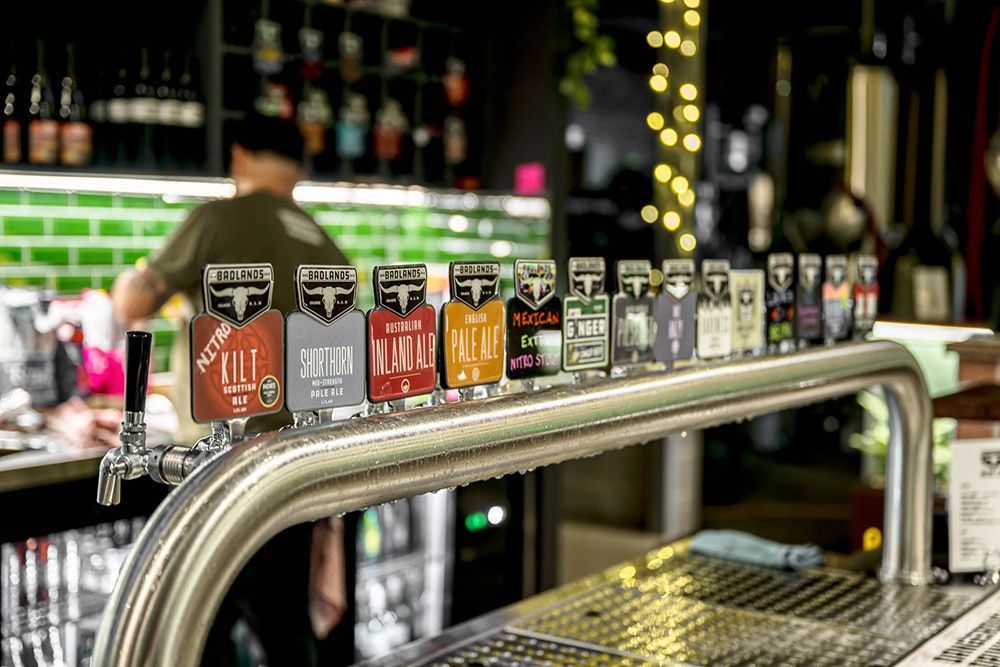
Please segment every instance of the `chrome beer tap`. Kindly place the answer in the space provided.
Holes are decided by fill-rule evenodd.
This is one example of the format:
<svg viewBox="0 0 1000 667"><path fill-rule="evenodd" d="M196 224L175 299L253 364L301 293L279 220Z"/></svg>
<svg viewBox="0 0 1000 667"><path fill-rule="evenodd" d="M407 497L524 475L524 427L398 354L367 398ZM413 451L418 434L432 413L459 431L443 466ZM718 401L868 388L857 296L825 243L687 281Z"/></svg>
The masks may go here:
<svg viewBox="0 0 1000 667"><path fill-rule="evenodd" d="M152 335L148 332L130 331L127 335L125 381L125 405L119 438L121 445L105 454L99 468L97 502L102 505L109 506L120 504L121 481L135 479L147 475L156 482L173 485L178 484L210 456L226 449L231 445L233 438L230 425L225 421L213 422L211 435L198 441L194 447L171 445L146 448L145 407Z"/></svg>

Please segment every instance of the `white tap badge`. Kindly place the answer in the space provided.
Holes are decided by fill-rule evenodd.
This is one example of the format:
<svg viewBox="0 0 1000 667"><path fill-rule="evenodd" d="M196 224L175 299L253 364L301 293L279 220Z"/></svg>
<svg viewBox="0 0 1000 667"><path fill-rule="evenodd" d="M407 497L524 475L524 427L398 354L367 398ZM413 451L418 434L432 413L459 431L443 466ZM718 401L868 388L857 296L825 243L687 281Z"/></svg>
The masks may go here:
<svg viewBox="0 0 1000 667"><path fill-rule="evenodd" d="M273 286L273 270L271 264L209 264L204 267L202 285L205 310L209 314L238 328L242 328L270 309Z"/></svg>
<svg viewBox="0 0 1000 667"><path fill-rule="evenodd" d="M734 352L750 352L760 350L764 345L764 290L765 279L763 270L749 269L751 270L730 270L730 293L733 311L732 328L732 348Z"/></svg>
<svg viewBox="0 0 1000 667"><path fill-rule="evenodd" d="M729 294L729 273L730 265L728 260L704 260L702 264L702 287L697 306L697 356L702 359L715 359L727 357L732 352L732 307Z"/></svg>

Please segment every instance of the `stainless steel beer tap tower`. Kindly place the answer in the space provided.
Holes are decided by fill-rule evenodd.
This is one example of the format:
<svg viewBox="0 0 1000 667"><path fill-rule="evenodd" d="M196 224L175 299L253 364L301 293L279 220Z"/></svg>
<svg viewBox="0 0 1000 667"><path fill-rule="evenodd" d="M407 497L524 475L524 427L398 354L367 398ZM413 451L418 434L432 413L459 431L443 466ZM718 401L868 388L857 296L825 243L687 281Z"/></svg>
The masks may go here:
<svg viewBox="0 0 1000 667"><path fill-rule="evenodd" d="M241 567L268 538L290 525L397 499L649 441L677 430L703 428L850 394L876 384L885 388L891 415L887 472L882 582L923 586L930 582L932 490L930 403L920 370L910 352L891 342L868 342L649 374L460 403L342 423L270 433L246 440L206 462L165 500L147 525L126 564L104 614L96 642L94 666L156 665L191 666L199 664L205 637L221 599ZM115 483L102 483L101 498L115 498ZM108 473L118 470L114 451Z"/></svg>

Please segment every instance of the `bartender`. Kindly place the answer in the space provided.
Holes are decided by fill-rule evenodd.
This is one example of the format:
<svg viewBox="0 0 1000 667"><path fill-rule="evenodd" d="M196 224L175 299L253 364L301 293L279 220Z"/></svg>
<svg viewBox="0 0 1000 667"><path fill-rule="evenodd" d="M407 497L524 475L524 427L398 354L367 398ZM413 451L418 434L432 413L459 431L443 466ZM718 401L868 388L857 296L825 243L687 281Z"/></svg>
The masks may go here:
<svg viewBox="0 0 1000 667"><path fill-rule="evenodd" d="M256 116L239 123L232 145L230 169L237 191L236 197L197 206L157 253L116 278L111 294L116 317L125 325L150 318L175 294L181 294L193 312L202 309L201 275L204 264L270 262L274 269L273 308L285 313L295 309L293 274L298 264L347 264L347 259L317 223L292 201L293 188L303 176L304 141L296 125L281 120ZM202 664L223 665L245 661L248 641L234 642L232 637L244 635L248 626L257 637L270 665L308 665L316 663L316 638L323 639L339 621L346 607L341 521L330 519L308 526L298 526L279 534L258 553L235 581L211 631ZM187 356L187 326L181 328L183 352L172 357L175 378L175 406L189 406L190 363ZM248 422L248 432L270 430L290 423L290 414L284 412ZM190 557L212 557L208 553Z"/></svg>

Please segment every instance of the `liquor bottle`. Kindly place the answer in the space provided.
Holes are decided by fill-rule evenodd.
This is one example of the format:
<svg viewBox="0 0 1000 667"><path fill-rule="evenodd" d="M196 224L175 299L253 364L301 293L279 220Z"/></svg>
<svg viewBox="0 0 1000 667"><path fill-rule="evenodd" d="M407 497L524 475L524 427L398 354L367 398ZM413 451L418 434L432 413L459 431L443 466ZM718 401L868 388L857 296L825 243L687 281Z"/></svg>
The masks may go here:
<svg viewBox="0 0 1000 667"><path fill-rule="evenodd" d="M370 123L370 116L367 106L366 98L362 95L357 93L351 93L346 96L345 102L340 110L340 117L336 128L337 150L338 156L345 161L358 159L364 155L366 147L366 137Z"/></svg>
<svg viewBox="0 0 1000 667"><path fill-rule="evenodd" d="M23 160L23 154L22 135L23 125L21 117L21 110L24 105L24 101L20 94L16 65L12 62L10 71L4 83L2 130L3 148L2 158L3 162L12 164L19 163Z"/></svg>
<svg viewBox="0 0 1000 667"><path fill-rule="evenodd" d="M163 169L170 169L176 167L176 150L180 124L181 102L178 98L178 91L174 84L171 67L170 52L166 51L164 55L163 65L156 90L157 106L157 130L154 134L154 143L153 150L156 160L157 166Z"/></svg>
<svg viewBox="0 0 1000 667"><path fill-rule="evenodd" d="M67 44L67 64L66 73L61 82L59 115L61 124L60 131L60 163L66 166L83 166L91 163L93 155L93 133L90 124L86 122L82 95L76 82L74 50L72 44Z"/></svg>
<svg viewBox="0 0 1000 667"><path fill-rule="evenodd" d="M130 113L131 90L128 84L129 78L126 68L120 67L117 72L116 78L111 89L111 96L106 103L106 119L103 143L109 164L120 167L126 166L128 159L127 142L131 138Z"/></svg>
<svg viewBox="0 0 1000 667"><path fill-rule="evenodd" d="M326 93L322 90L306 82L303 91L303 96L298 106L298 123L304 139L305 148L308 155L315 157L325 152L327 145L327 132L333 121L333 111Z"/></svg>
<svg viewBox="0 0 1000 667"><path fill-rule="evenodd" d="M140 51L140 63L129 105L129 118L132 132L127 149L133 165L149 169L154 163L154 145L159 113L159 101L156 96L156 87L151 78L148 50L144 46Z"/></svg>
<svg viewBox="0 0 1000 667"><path fill-rule="evenodd" d="M404 134L409 130L409 124L399 101L390 98L386 100L385 105L377 112L374 130L374 146L377 159L385 161L393 161L398 159L402 152Z"/></svg>
<svg viewBox="0 0 1000 667"><path fill-rule="evenodd" d="M44 66L44 50L40 39L36 44L37 62L36 71L31 80L31 89L29 98L28 151L29 162L33 164L52 165L58 161L58 144L59 126L54 117L55 113L53 93Z"/></svg>
<svg viewBox="0 0 1000 667"><path fill-rule="evenodd" d="M179 166L183 169L199 168L204 165L205 143L205 107L194 77L195 68L191 55L186 58L184 70L178 81L177 97L180 103L179 122L181 135L175 148L180 154L178 160Z"/></svg>

